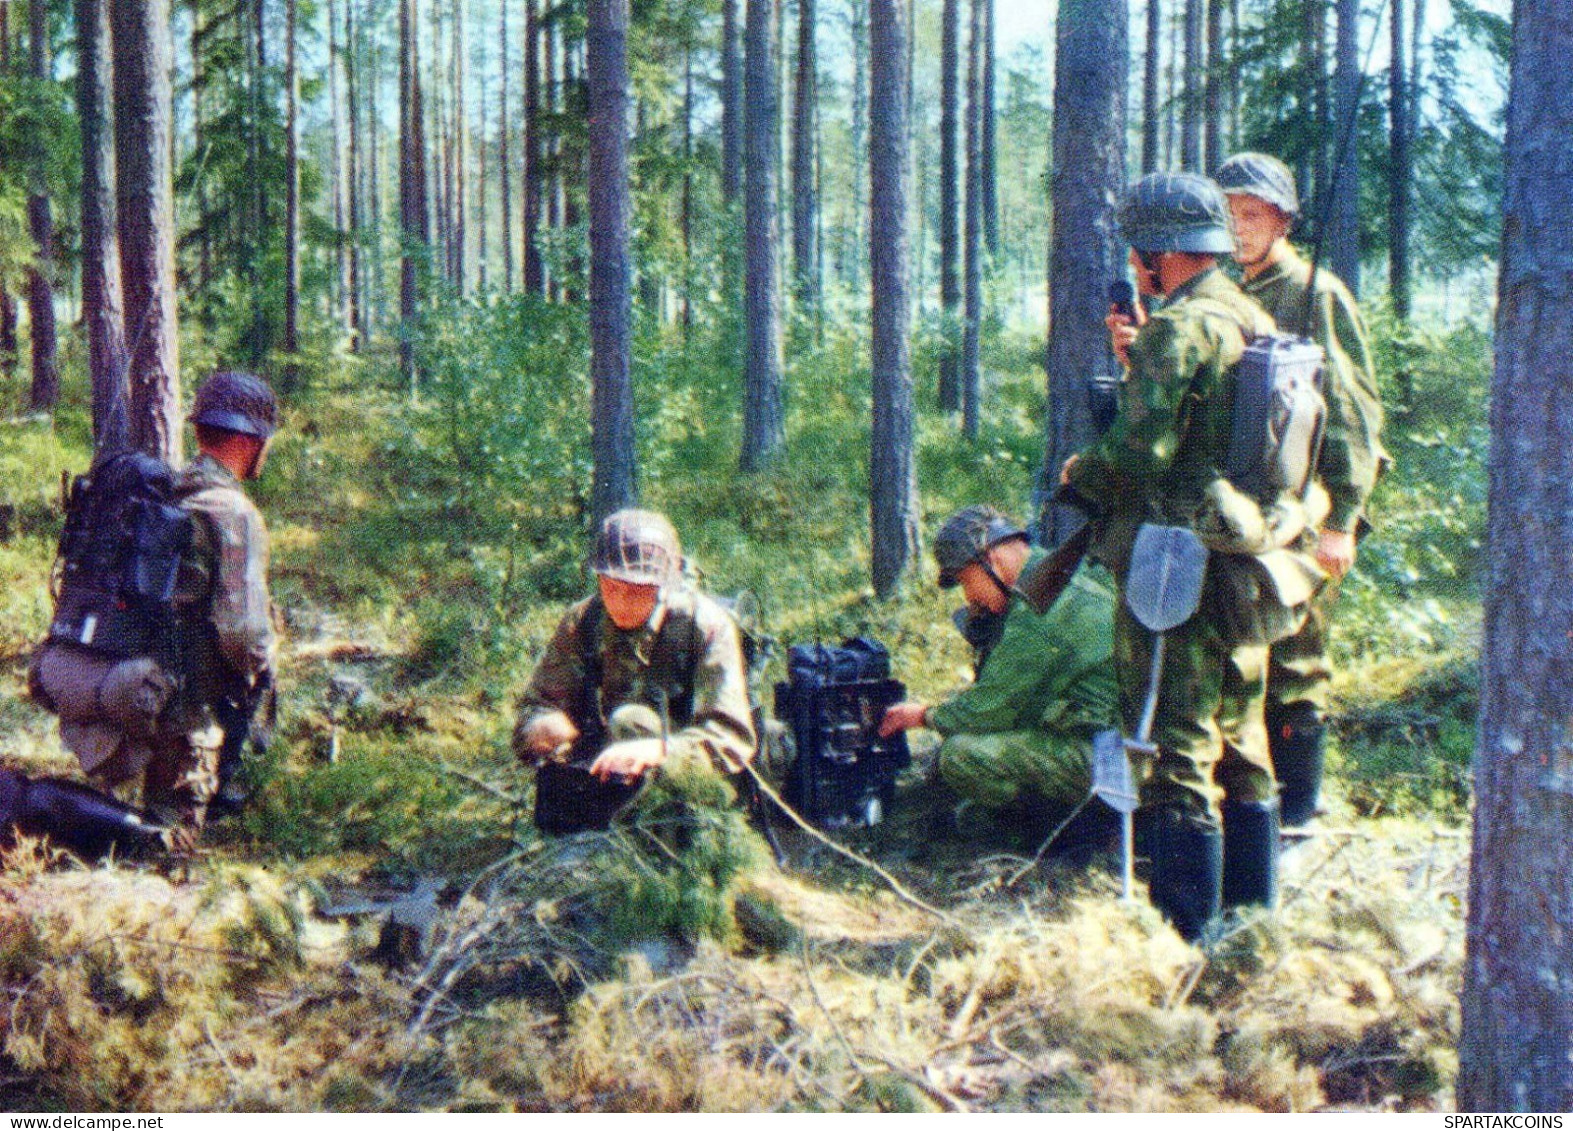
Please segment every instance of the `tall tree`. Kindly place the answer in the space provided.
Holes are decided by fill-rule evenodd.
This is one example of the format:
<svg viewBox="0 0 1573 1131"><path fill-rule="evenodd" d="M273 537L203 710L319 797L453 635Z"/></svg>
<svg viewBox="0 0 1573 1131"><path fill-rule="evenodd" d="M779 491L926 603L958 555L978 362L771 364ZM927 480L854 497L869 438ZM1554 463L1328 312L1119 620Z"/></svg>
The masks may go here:
<svg viewBox="0 0 1573 1131"><path fill-rule="evenodd" d="M1359 146L1353 142L1343 143L1359 110L1357 103L1360 90L1359 28L1360 0L1336 0L1337 26L1335 73L1335 128L1338 163L1332 174L1332 200L1325 244L1330 267L1355 295L1359 293L1360 259L1359 234Z"/></svg>
<svg viewBox="0 0 1573 1131"><path fill-rule="evenodd" d="M590 86L588 169L588 202L590 217L590 294L593 480L592 511L597 522L637 498L631 357L630 187L627 142L630 118L627 45L630 0L588 0L587 67Z"/></svg>
<svg viewBox="0 0 1573 1131"><path fill-rule="evenodd" d="M467 71L466 0L453 0L452 8L450 80L451 84L450 107L451 176L452 212L453 281L460 295L467 293L469 278L469 191L470 136L467 103Z"/></svg>
<svg viewBox="0 0 1573 1131"><path fill-rule="evenodd" d="M1047 352L1048 398L1045 487L1053 487L1064 460L1091 443L1092 427L1085 386L1087 376L1110 371L1113 365L1103 320L1107 313L1106 282L1125 275L1124 252L1115 221L1115 207L1125 181L1126 76L1128 64L1128 0L1060 0L1057 21L1051 191L1054 220L1050 256L1050 329ZM1064 508L1046 508L1041 520L1043 540L1051 546L1064 539L1081 519Z"/></svg>
<svg viewBox="0 0 1573 1131"><path fill-rule="evenodd" d="M541 60L543 36L539 14L539 0L525 0L524 65L524 169L522 181L524 200L523 243L523 287L531 295L545 296L545 282L538 240L544 212L544 164L546 152L542 115L542 73Z"/></svg>
<svg viewBox="0 0 1573 1131"><path fill-rule="evenodd" d="M850 22L853 75L850 123L852 189L851 193L850 232L852 238L845 243L847 254L843 267L847 284L855 290L860 288L863 262L863 240L867 199L865 195L867 139L869 0L850 0Z"/></svg>
<svg viewBox="0 0 1573 1131"><path fill-rule="evenodd" d="M744 0L722 0L721 81L720 91L722 148L721 153L721 180L723 200L728 203L736 201L741 194L743 182L743 144L744 86L742 37L743 29L739 16Z"/></svg>
<svg viewBox="0 0 1573 1131"><path fill-rule="evenodd" d="M997 38L995 27L996 0L983 0L984 9L983 60L981 91L980 190L985 244L991 257L999 255L999 215L998 211L996 66Z"/></svg>
<svg viewBox="0 0 1573 1131"><path fill-rule="evenodd" d="M1160 91L1161 46L1163 29L1161 0L1148 0L1146 7L1146 37L1144 51L1143 92L1143 119L1141 168L1144 175L1158 169L1161 136Z"/></svg>
<svg viewBox="0 0 1573 1131"><path fill-rule="evenodd" d="M956 332L962 296L960 279L959 158L961 0L943 0L942 19L939 224L941 265L940 274L942 325L944 338L940 356L939 403L941 409L952 412L961 408L959 369L959 345Z"/></svg>
<svg viewBox="0 0 1573 1131"><path fill-rule="evenodd" d="M34 155L28 206L29 225L35 248L35 259L29 274L29 302L32 372L30 407L33 412L48 412L54 409L59 394L58 347L52 276L56 268L55 241L47 173L49 155L46 131L38 129L34 144ZM49 40L48 6L45 0L29 0L30 75L41 91L50 77L51 54Z"/></svg>
<svg viewBox="0 0 1573 1131"><path fill-rule="evenodd" d="M419 55L419 19L418 0L399 0L400 53L400 208L401 256L400 279L400 348L401 370L412 393L418 388L417 343L429 250L425 128Z"/></svg>
<svg viewBox="0 0 1573 1131"><path fill-rule="evenodd" d="M77 100L82 152L81 220L82 232L82 316L87 338L95 446L100 453L124 449L130 443L126 350L115 201L115 173L109 15L109 0L75 0L77 51Z"/></svg>
<svg viewBox="0 0 1573 1131"><path fill-rule="evenodd" d="M380 87L380 69L372 66L372 112L366 116L369 120L369 160L363 156L361 98L364 67L361 58L360 21L355 18L355 0L345 0L345 69L348 123L347 172L347 217L349 228L349 316L352 352L358 352L370 337L371 313L363 229L368 209L363 202L370 194L362 182L379 176L376 145L381 117L375 111L375 93ZM374 248L380 251L380 207L372 206L370 210ZM380 254L374 254L369 277L380 292Z"/></svg>
<svg viewBox="0 0 1573 1131"><path fill-rule="evenodd" d="M300 349L299 323L301 250L299 122L300 85L297 52L298 0L286 0L285 90L286 94L286 189L284 351L287 357L283 372L283 386L286 391L294 388L299 376L298 356Z"/></svg>
<svg viewBox="0 0 1573 1131"><path fill-rule="evenodd" d="M1224 0L1206 0L1206 50L1207 62L1204 92L1204 109L1205 131L1203 170L1210 174L1215 171L1224 159L1223 93L1224 67L1223 30Z"/></svg>
<svg viewBox="0 0 1573 1131"><path fill-rule="evenodd" d="M252 22L248 50L249 80L248 84L249 104L247 132L250 186L251 223L249 227L246 266L250 287L251 314L250 351L252 363L259 368L264 360L268 338L263 279L264 239L269 229L267 179L263 174L264 152L264 120L267 115L268 97L265 87L266 63L265 0L247 0L237 8L237 16L242 8L250 14Z"/></svg>
<svg viewBox="0 0 1573 1131"><path fill-rule="evenodd" d="M1204 7L1206 0L1184 0L1184 78L1181 117L1181 168L1187 171L1202 171L1203 92L1207 70Z"/></svg>
<svg viewBox="0 0 1573 1131"><path fill-rule="evenodd" d="M891 597L918 552L918 502L914 454L912 378L910 368L910 303L908 287L908 162L906 43L910 30L910 0L873 0L871 7L870 65L871 87L870 183L871 187L870 256L872 296L872 415L870 472L872 581L877 596Z"/></svg>
<svg viewBox="0 0 1573 1131"><path fill-rule="evenodd" d="M498 159L500 186L501 238L503 261L503 287L505 292L512 292L514 285L514 267L512 173L510 154L510 106L508 77L511 69L509 50L508 23L509 0L499 0L499 67L501 74L498 117Z"/></svg>
<svg viewBox="0 0 1573 1131"><path fill-rule="evenodd" d="M971 23L968 50L966 141L966 166L964 200L964 306L960 381L962 398L963 432L969 437L977 437L980 427L981 371L983 211L982 192L982 88L984 0L971 0Z"/></svg>
<svg viewBox="0 0 1573 1131"><path fill-rule="evenodd" d="M779 230L776 174L779 149L778 109L775 70L776 32L773 0L748 0L745 37L745 219L747 358L744 393L743 437L740 466L745 473L762 469L784 447L784 392L782 386L781 309L778 278Z"/></svg>
<svg viewBox="0 0 1573 1131"><path fill-rule="evenodd" d="M817 172L816 147L818 70L817 55L816 0L798 0L798 46L792 143L793 239L793 271L797 301L803 309L813 309L818 304L819 286L817 271Z"/></svg>
<svg viewBox="0 0 1573 1131"><path fill-rule="evenodd" d="M341 94L341 74L344 70L343 54L346 49L340 43L340 28L335 0L328 0L327 13L329 36L327 64L330 106L331 146L330 172L334 227L337 234L334 248L335 270L335 314L342 322L346 332L353 332L354 318L351 305L350 236L348 229L348 199L353 190L347 152L348 140L345 136L345 109ZM354 0L345 0L347 6Z"/></svg>
<svg viewBox="0 0 1573 1131"><path fill-rule="evenodd" d="M18 347L18 315L16 302L7 289L5 280L0 278L0 375L8 375L14 363ZM10 5L0 3L0 77L9 74L10 66L11 35L9 22Z"/></svg>
<svg viewBox="0 0 1573 1131"><path fill-rule="evenodd" d="M1573 684L1567 641L1573 637L1573 547L1564 517L1573 510L1573 326L1564 314L1573 298L1573 197L1565 189L1573 178L1573 93L1562 70L1573 51L1573 13L1566 5L1514 0L1511 25L1512 57L1504 174L1504 207L1492 391L1485 616L1462 1024L1456 1097L1460 1112L1559 1112L1573 1109L1573 987L1565 973L1573 968L1573 750L1566 725Z"/></svg>
<svg viewBox="0 0 1573 1131"><path fill-rule="evenodd" d="M1390 134L1388 239L1389 245L1389 289L1395 315L1402 320L1408 320L1411 305L1409 252L1410 238L1410 197L1412 176L1410 108L1411 96L1406 55L1409 30L1404 17L1405 0L1392 0L1390 16L1391 48L1389 95Z"/></svg>
<svg viewBox="0 0 1573 1131"><path fill-rule="evenodd" d="M179 464L181 451L178 327L175 295L171 56L168 0L115 0L111 3L118 224L127 339L129 351L130 438L137 449Z"/></svg>

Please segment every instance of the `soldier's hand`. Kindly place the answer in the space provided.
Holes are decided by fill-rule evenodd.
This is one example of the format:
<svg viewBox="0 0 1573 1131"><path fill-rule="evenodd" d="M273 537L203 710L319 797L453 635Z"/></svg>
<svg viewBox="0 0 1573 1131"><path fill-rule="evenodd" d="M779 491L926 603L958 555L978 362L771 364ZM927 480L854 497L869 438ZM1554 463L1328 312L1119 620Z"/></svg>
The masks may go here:
<svg viewBox="0 0 1573 1131"><path fill-rule="evenodd" d="M589 772L602 781L617 779L629 780L637 778L647 771L662 764L665 757L664 743L659 738L643 738L616 742L606 747L590 766Z"/></svg>
<svg viewBox="0 0 1573 1131"><path fill-rule="evenodd" d="M1135 319L1111 307L1105 322L1110 334L1111 348L1122 365L1129 367L1130 362L1128 352L1130 346L1136 339L1139 327L1146 322L1145 312L1137 305Z"/></svg>
<svg viewBox="0 0 1573 1131"><path fill-rule="evenodd" d="M887 708L880 722L879 736L887 739L897 733L925 726L927 705L917 701L901 701Z"/></svg>
<svg viewBox="0 0 1573 1131"><path fill-rule="evenodd" d="M566 746L570 745L580 737L580 730L565 712L555 711L538 717L522 731L519 740L519 754L523 760L536 761L544 759Z"/></svg>
<svg viewBox="0 0 1573 1131"><path fill-rule="evenodd" d="M1319 535L1316 554L1319 565L1335 579L1342 579L1353 565L1356 553L1356 542L1353 533L1328 529L1323 529Z"/></svg>
<svg viewBox="0 0 1573 1131"><path fill-rule="evenodd" d="M1059 484L1062 486L1069 486L1071 472L1081 457L1079 452L1068 457L1062 466L1059 475Z"/></svg>

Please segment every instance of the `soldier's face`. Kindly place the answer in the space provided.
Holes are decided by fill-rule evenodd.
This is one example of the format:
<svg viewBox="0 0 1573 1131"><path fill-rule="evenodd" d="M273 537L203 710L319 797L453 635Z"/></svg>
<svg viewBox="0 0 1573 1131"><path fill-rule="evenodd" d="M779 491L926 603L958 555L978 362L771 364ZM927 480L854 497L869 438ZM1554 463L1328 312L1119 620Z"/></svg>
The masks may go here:
<svg viewBox="0 0 1573 1131"><path fill-rule="evenodd" d="M1256 197L1234 193L1227 198L1234 224L1237 262L1248 268L1263 263L1278 240L1288 236L1291 219L1274 206Z"/></svg>
<svg viewBox="0 0 1573 1131"><path fill-rule="evenodd" d="M597 579L603 603L608 617L619 630L628 631L641 627L648 621L655 608L659 594L659 586L633 583L601 575Z"/></svg>
<svg viewBox="0 0 1573 1131"><path fill-rule="evenodd" d="M1008 604L1008 597L983 568L979 563L973 562L962 568L956 576L969 607L977 611L998 614L1004 612Z"/></svg>

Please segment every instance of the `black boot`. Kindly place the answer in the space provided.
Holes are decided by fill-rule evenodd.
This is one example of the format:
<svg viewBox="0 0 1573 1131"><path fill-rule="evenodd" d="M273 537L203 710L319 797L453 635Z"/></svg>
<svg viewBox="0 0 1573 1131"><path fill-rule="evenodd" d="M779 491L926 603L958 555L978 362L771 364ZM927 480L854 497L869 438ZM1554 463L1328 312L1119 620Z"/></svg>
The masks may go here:
<svg viewBox="0 0 1573 1131"><path fill-rule="evenodd" d="M1270 714L1268 721L1271 759L1280 788L1281 822L1284 828L1294 828L1306 824L1317 812L1325 758L1325 727L1314 708L1303 702Z"/></svg>
<svg viewBox="0 0 1573 1131"><path fill-rule="evenodd" d="M1223 803L1223 860L1222 905L1224 910L1243 905L1275 906L1277 894L1279 844L1279 802L1229 802Z"/></svg>
<svg viewBox="0 0 1573 1131"><path fill-rule="evenodd" d="M1223 835L1221 829L1170 810L1154 813L1150 826L1151 864L1149 891L1151 901L1184 939L1194 942L1202 939L1220 911L1223 862Z"/></svg>

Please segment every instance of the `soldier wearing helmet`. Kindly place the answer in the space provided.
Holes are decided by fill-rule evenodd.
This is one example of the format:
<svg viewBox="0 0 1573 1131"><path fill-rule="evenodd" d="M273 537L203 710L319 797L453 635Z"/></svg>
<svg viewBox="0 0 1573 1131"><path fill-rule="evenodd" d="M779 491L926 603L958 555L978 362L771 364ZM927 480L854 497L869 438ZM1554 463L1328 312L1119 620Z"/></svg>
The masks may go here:
<svg viewBox="0 0 1573 1131"><path fill-rule="evenodd" d="M625 508L602 522L590 563L598 591L570 608L561 621L521 696L513 740L514 753L528 766L550 762L588 762L591 773L604 780L634 780L657 768L678 763L703 764L734 773L755 756L756 739L737 624L712 598L696 591L684 578L681 546L674 527L662 514Z"/></svg>
<svg viewBox="0 0 1573 1131"><path fill-rule="evenodd" d="M1102 568L1090 564L1079 570L1049 609L1040 613L1023 597L1019 584L1048 559L1043 551L1029 545L1027 531L991 506L969 506L949 517L936 532L933 544L941 588L961 587L968 603L957 620L978 654L976 679L970 686L941 703L901 702L887 709L880 730L886 736L923 725L945 736L938 755L940 776L962 798L1002 815L1036 843L1089 794L1091 735L1114 724L1117 713L1112 650L1113 591Z"/></svg>
<svg viewBox="0 0 1573 1131"><path fill-rule="evenodd" d="M1247 152L1231 156L1216 172L1235 223L1236 257L1244 275L1242 289L1269 311L1283 332L1310 338L1322 347L1327 357L1323 390L1328 406L1326 427L1316 473L1333 505L1316 538L1317 560L1333 579L1315 599L1304 629L1271 647L1266 717L1274 767L1280 783L1283 825L1302 825L1314 815L1320 793L1331 670L1327 652L1327 625L1338 590L1337 582L1352 566L1367 500L1388 459L1379 438L1383 415L1365 325L1348 287L1324 267L1318 265L1313 286L1311 267L1290 244L1289 235L1300 208L1293 174L1282 162L1266 154Z"/></svg>
<svg viewBox="0 0 1573 1131"><path fill-rule="evenodd" d="M1152 635L1135 621L1122 597L1136 531L1144 521L1190 525L1225 467L1232 420L1232 370L1250 337L1275 332L1273 320L1217 267L1217 258L1234 249L1227 203L1218 186L1193 174L1153 174L1135 184L1121 204L1119 220L1142 296L1164 296L1162 310L1132 320L1110 311L1111 343L1129 367L1120 409L1112 426L1092 447L1066 461L1060 479L1102 510L1094 555L1111 567L1123 588L1114 623L1114 654L1125 729L1136 734L1144 706L1153 646ZM1152 854L1150 893L1153 902L1187 939L1201 938L1223 904L1273 902L1277 855L1276 794L1262 721L1267 648L1234 641L1216 570L1209 568L1200 612L1168 634L1152 737L1157 753L1137 768Z"/></svg>

